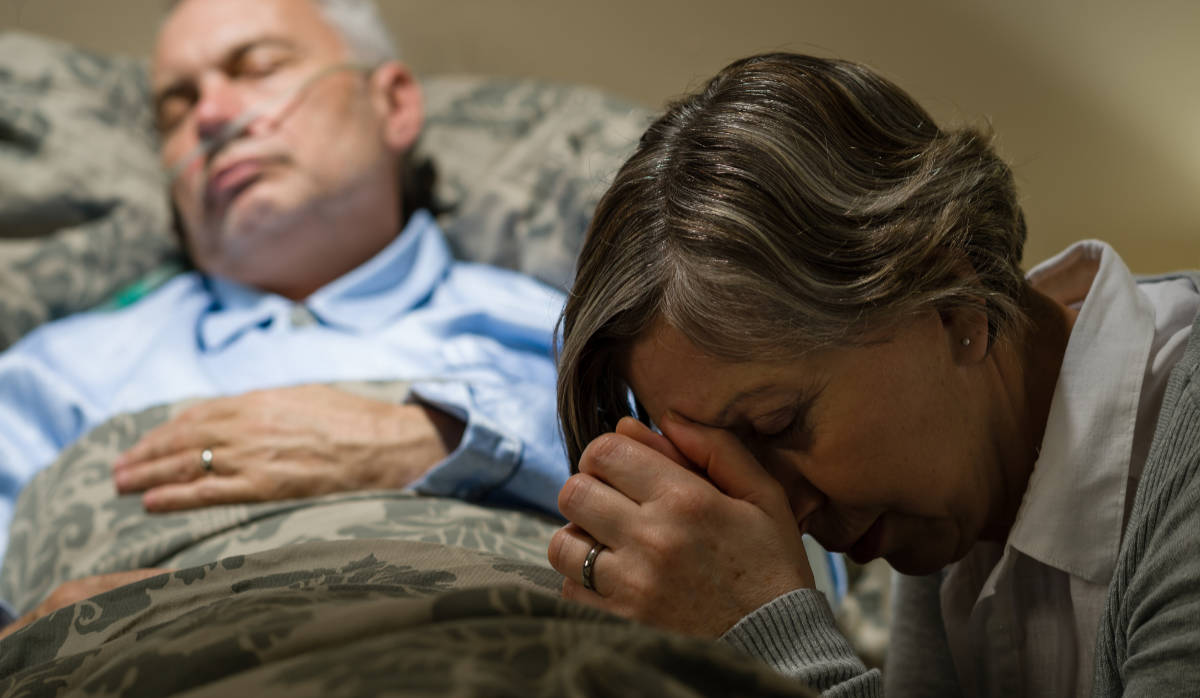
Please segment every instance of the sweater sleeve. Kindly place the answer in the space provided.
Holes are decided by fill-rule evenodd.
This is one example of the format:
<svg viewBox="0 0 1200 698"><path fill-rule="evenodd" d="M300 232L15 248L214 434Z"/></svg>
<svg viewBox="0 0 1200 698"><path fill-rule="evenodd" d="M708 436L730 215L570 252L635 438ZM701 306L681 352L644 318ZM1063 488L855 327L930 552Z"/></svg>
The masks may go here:
<svg viewBox="0 0 1200 698"><path fill-rule="evenodd" d="M894 574L894 613L890 631L889 646L884 673L886 694L889 698L950 697L963 695L959 685L941 615L940 591L943 573L918 577Z"/></svg>
<svg viewBox="0 0 1200 698"><path fill-rule="evenodd" d="M1200 562L1200 441L1200 409L1194 404L1187 410L1176 438L1159 444L1169 464L1140 486L1151 491L1134 507L1134 525L1127 530L1124 549L1108 595L1108 605L1098 636L1095 686L1097 695L1149 696L1194 695L1200 683Z"/></svg>
<svg viewBox="0 0 1200 698"><path fill-rule="evenodd" d="M1200 463L1200 317L1196 319L1186 356L1174 369L1164 397L1162 412L1124 536L1097 636L1094 695L1149 696L1195 695L1200 678L1200 581Z"/></svg>
<svg viewBox="0 0 1200 698"><path fill-rule="evenodd" d="M722 636L722 640L745 653L765 661L779 672L796 678L827 696L846 697L883 696L881 675L877 669L868 670L854 652L849 642L837 629L833 614L823 593L813 589L799 589L780 596L746 616Z"/></svg>

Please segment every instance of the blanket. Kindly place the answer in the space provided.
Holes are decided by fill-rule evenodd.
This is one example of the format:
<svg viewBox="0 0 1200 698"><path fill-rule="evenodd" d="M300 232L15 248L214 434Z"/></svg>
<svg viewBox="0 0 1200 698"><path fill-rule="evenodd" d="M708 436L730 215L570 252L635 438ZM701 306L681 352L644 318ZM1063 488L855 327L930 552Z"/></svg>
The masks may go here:
<svg viewBox="0 0 1200 698"><path fill-rule="evenodd" d="M560 521L532 512L489 508L397 490L343 493L298 500L224 506L166 514L146 514L137 496L115 496L110 461L147 431L187 407L187 402L115 417L83 437L31 483L20 499L0 580L0 592L24 614L61 583L80 577L142 567L162 567L174 570L62 608L0 642L0 695L289 695L806 695L802 687L720 643L661 632L557 598L562 579L546 562L545 550ZM407 395L406 383L342 384L341 388L397 401Z"/></svg>
<svg viewBox="0 0 1200 698"><path fill-rule="evenodd" d="M6 695L52 695L65 688L72 695L103 696L306 696L428 695L549 696L810 696L796 683L717 642L662 633L549 595L553 574L538 566L444 544L383 540L301 543L254 555L233 557L144 580L57 611L0 643L0 694Z"/></svg>

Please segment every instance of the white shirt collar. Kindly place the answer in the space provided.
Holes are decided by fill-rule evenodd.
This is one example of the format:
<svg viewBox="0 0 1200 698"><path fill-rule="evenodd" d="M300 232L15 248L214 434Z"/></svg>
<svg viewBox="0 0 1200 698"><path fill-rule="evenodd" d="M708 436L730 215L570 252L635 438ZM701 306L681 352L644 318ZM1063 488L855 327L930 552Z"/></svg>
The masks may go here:
<svg viewBox="0 0 1200 698"><path fill-rule="evenodd" d="M381 251L358 267L314 292L302 303L320 323L355 331L364 331L379 327L415 307L426 299L450 267L452 259L448 246L429 211L419 210L412 215L402 232ZM206 277L205 282L213 297L213 304L198 322L198 345L205 350L219 349L249 329L272 321L277 314L290 310L294 304L288 299L216 277Z"/></svg>
<svg viewBox="0 0 1200 698"><path fill-rule="evenodd" d="M1036 560L1094 583L1106 583L1114 568L1124 524L1125 500L1139 399L1155 329L1154 313L1122 259L1105 243L1087 240L1074 245L1032 270L1028 277L1035 288L1053 289L1052 295L1068 303L1083 298L1068 344L1054 392L1041 450L1008 540L1009 545ZM1099 264L1088 288L1090 267Z"/></svg>

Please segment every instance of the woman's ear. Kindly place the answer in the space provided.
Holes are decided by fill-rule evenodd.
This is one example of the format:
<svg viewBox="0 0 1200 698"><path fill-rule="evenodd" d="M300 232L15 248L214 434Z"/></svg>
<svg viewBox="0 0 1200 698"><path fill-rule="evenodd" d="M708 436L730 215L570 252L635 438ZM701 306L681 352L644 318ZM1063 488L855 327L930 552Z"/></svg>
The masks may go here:
<svg viewBox="0 0 1200 698"><path fill-rule="evenodd" d="M990 333L990 322L986 302L982 296L938 312L950 346L951 355L961 364L975 363L987 357L991 338ZM955 275L977 289L981 286L977 273L965 254L954 254L950 260Z"/></svg>
<svg viewBox="0 0 1200 698"><path fill-rule="evenodd" d="M983 360L988 354L990 337L988 316L985 303L981 301L977 304L973 303L956 307L939 312L952 356L961 364L975 363Z"/></svg>
<svg viewBox="0 0 1200 698"><path fill-rule="evenodd" d="M421 87L409 69L399 61L389 61L376 68L371 75L370 82L373 104L380 116L383 127L383 137L388 146L398 154L406 153L417 140L423 126L424 116L424 102Z"/></svg>

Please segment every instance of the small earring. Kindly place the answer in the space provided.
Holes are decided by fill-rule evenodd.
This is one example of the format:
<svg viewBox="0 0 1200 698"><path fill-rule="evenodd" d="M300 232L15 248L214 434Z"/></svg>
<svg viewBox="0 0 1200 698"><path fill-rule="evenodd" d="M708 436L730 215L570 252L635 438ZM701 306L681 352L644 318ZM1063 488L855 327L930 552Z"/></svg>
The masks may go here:
<svg viewBox="0 0 1200 698"><path fill-rule="evenodd" d="M972 340L968 337L963 337L965 338L962 338L961 342L964 347L969 346L970 346Z"/></svg>

